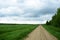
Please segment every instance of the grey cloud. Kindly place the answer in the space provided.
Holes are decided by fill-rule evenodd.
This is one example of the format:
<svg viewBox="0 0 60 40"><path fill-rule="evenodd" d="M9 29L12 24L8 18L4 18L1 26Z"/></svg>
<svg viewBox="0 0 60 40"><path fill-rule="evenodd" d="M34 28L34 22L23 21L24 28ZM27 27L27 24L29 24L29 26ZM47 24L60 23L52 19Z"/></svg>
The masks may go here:
<svg viewBox="0 0 60 40"><path fill-rule="evenodd" d="M24 9L24 13L22 15L18 12L12 12L12 14L4 14L0 13L0 17L12 16L16 16L19 17L20 20L22 16L23 19L21 20L29 21L27 20L32 21L43 21L50 20L55 13L57 8L60 7L60 4L58 3L56 4L50 1L46 0L47 1L46 5L42 8L41 9L39 8L40 9L28 8L22 5L24 4L21 5L23 6L19 5L19 6L23 8ZM7 5L0 5L0 8L4 8L2 7L6 8L10 6L9 5L5 6ZM24 0L18 0L18 2L19 4L24 2ZM57 2L58 2L58 1L57 0Z"/></svg>
<svg viewBox="0 0 60 40"><path fill-rule="evenodd" d="M5 17L6 15L0 13L0 17Z"/></svg>

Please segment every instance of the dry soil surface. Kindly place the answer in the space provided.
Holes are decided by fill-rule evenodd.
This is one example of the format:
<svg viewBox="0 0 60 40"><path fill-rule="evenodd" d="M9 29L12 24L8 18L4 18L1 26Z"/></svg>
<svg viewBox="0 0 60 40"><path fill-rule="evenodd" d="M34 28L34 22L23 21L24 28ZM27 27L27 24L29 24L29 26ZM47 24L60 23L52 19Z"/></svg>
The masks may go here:
<svg viewBox="0 0 60 40"><path fill-rule="evenodd" d="M28 35L29 36L24 39L26 40L56 40L58 39L49 33L40 25L41 26L39 26L33 31Z"/></svg>

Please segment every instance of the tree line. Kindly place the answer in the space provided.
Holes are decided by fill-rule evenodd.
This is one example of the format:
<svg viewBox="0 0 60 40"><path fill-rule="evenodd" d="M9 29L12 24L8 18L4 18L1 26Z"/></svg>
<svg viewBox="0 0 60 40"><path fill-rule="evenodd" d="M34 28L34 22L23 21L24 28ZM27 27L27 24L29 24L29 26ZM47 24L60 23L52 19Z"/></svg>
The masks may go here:
<svg viewBox="0 0 60 40"><path fill-rule="evenodd" d="M60 27L60 8L58 8L56 14L51 18L53 19L48 22L47 20L46 24L48 25L52 25L58 27Z"/></svg>

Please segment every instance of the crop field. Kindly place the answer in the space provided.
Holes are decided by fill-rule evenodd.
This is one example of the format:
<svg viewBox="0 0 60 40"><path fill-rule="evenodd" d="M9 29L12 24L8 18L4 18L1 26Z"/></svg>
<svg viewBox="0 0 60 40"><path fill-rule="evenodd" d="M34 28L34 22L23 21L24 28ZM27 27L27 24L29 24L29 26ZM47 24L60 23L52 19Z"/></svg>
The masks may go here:
<svg viewBox="0 0 60 40"><path fill-rule="evenodd" d="M30 24L0 24L0 40L22 40L26 37L27 37L28 34L38 26L39 25L34 24L36 25Z"/></svg>

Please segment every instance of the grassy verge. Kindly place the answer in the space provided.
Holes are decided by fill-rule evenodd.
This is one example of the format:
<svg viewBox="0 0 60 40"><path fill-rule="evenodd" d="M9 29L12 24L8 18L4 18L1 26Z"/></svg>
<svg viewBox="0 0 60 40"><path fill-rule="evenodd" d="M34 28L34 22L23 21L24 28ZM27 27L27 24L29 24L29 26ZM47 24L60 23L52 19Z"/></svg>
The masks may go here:
<svg viewBox="0 0 60 40"><path fill-rule="evenodd" d="M54 35L54 36L58 38L58 40L60 40L60 28L49 25L42 25L46 30L47 28L47 31Z"/></svg>
<svg viewBox="0 0 60 40"><path fill-rule="evenodd" d="M31 31L35 29L38 25L34 25L30 24L26 25L28 24L15 25L10 24L12 25L7 24L9 25L5 24L2 24L4 25L0 25L0 40L23 40L23 38L27 36Z"/></svg>

